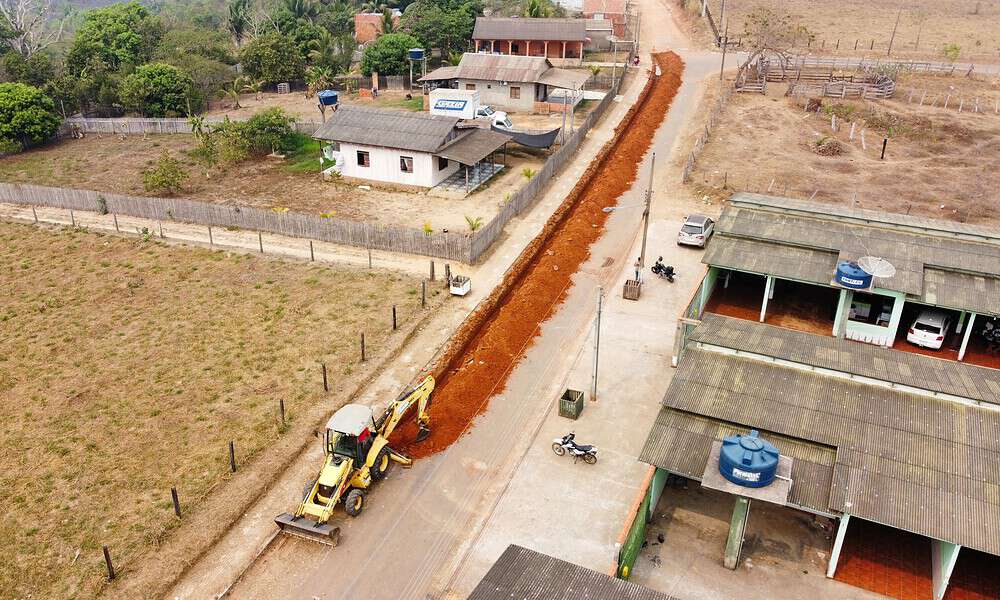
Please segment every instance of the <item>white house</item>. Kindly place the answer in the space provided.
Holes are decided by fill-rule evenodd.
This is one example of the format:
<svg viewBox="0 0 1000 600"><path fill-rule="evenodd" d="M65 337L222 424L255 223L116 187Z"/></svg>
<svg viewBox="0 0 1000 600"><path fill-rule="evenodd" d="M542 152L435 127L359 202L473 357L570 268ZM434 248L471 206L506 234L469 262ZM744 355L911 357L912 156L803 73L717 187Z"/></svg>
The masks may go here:
<svg viewBox="0 0 1000 600"><path fill-rule="evenodd" d="M551 92L555 89L572 91L567 97L575 96L591 76L587 71L557 68L545 57L474 53L464 53L458 66L446 66L437 69L418 80L432 85L479 92L482 103L507 111L545 113L553 110ZM557 103L562 104L561 95Z"/></svg>
<svg viewBox="0 0 1000 600"><path fill-rule="evenodd" d="M345 177L425 188L434 187L464 167L466 171L505 146L510 137L504 134L476 127L459 126L460 119L435 115L349 106L341 106L332 115L312 136L317 139L330 142L335 169Z"/></svg>

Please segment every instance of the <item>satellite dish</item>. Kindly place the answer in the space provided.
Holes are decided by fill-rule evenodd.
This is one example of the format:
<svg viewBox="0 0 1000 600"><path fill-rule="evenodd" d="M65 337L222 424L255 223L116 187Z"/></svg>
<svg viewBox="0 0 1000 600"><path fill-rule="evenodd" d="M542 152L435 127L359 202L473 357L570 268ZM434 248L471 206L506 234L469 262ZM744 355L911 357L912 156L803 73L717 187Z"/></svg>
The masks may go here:
<svg viewBox="0 0 1000 600"><path fill-rule="evenodd" d="M887 260L883 258L874 256L863 256L857 260L858 266L864 271L874 277L883 278L888 278L893 277L896 273L895 267Z"/></svg>

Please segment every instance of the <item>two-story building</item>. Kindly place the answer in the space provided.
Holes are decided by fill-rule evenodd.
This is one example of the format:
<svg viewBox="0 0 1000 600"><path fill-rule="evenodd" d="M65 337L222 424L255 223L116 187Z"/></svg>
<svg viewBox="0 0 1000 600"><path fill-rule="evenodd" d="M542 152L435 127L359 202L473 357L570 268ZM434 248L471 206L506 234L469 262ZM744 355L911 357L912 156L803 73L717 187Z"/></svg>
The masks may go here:
<svg viewBox="0 0 1000 600"><path fill-rule="evenodd" d="M606 19L611 22L613 29L613 35L619 39L624 38L627 26L628 0L584 0L583 5L583 16L587 19Z"/></svg>
<svg viewBox="0 0 1000 600"><path fill-rule="evenodd" d="M581 64L585 45L587 41L586 24L583 19L567 18L521 18L477 17L473 34L473 43L477 52L483 52L548 58L555 66L572 66Z"/></svg>
<svg viewBox="0 0 1000 600"><path fill-rule="evenodd" d="M801 523L815 516L836 521L827 555L826 576L893 596L901 585L940 600L954 587L953 597L997 597L1000 587L994 576L1000 566L1000 449L1000 339L993 330L1000 324L1000 231L951 222L751 194L735 194L724 209L702 259L708 270L678 324L674 361L677 366L639 459L655 468L647 494L652 507L661 501L669 476L700 483L700 493L725 494L734 503L723 564L738 569L753 504L766 504L771 520L782 513ZM924 348L909 341L923 313L945 315L939 349ZM777 477L758 487L759 477L772 475L756 462L761 442L739 440L752 432L778 451ZM746 450L736 468L722 459L723 447L737 443Z"/></svg>
<svg viewBox="0 0 1000 600"><path fill-rule="evenodd" d="M312 136L316 139L329 142L327 156L334 161L334 170L344 177L421 188L431 188L454 176L464 177L468 185L471 176L477 183L482 177L480 163L505 146L510 139L507 135L473 126L462 127L459 119L429 114L346 106L340 106ZM495 164L491 158L488 167L491 176Z"/></svg>
<svg viewBox="0 0 1000 600"><path fill-rule="evenodd" d="M581 96L579 92L590 77L590 72L553 67L550 61L543 57L474 53L465 53L457 66L449 66L438 68L419 80L436 86L479 92L481 102L501 110L520 112L547 112L558 109L564 104L563 97L570 104L575 103Z"/></svg>

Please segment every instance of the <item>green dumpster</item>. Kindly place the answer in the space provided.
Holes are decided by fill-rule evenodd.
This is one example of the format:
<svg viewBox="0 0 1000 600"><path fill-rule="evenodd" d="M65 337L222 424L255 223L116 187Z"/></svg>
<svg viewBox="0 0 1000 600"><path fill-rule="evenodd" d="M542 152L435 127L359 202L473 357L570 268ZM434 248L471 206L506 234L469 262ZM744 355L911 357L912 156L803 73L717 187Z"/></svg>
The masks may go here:
<svg viewBox="0 0 1000 600"><path fill-rule="evenodd" d="M559 403L559 415L571 419L578 419L582 411L584 404L584 392L570 389L566 389L564 393L560 398Z"/></svg>

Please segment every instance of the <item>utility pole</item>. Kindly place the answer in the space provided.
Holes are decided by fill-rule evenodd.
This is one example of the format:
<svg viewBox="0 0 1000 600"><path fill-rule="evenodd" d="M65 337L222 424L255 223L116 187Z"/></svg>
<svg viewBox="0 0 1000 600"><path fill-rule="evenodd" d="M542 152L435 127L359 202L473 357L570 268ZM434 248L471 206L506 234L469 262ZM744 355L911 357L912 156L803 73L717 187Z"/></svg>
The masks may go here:
<svg viewBox="0 0 1000 600"><path fill-rule="evenodd" d="M600 334L600 329L602 312L603 296L603 287L598 287L597 311L595 325L594 360L592 378L591 400L596 402L597 398L598 372L599 356Z"/></svg>
<svg viewBox="0 0 1000 600"><path fill-rule="evenodd" d="M641 268L645 266L645 257L650 211L652 195L652 187L653 175L655 164L655 152L652 152L649 176L649 182L645 197L645 206L643 214L643 233L641 251L639 260Z"/></svg>
<svg viewBox="0 0 1000 600"><path fill-rule="evenodd" d="M616 78L617 52L617 40L612 37L613 53L612 78L612 89L614 89Z"/></svg>
<svg viewBox="0 0 1000 600"><path fill-rule="evenodd" d="M725 31L723 39L722 50L722 60L720 68L720 81L723 81L724 75L725 62L726 54L728 43L728 21L725 27Z"/></svg>
<svg viewBox="0 0 1000 600"><path fill-rule="evenodd" d="M891 56L891 52L894 40L897 30L903 8L902 9L902 2L897 13L897 19L896 19L888 45L887 56Z"/></svg>

